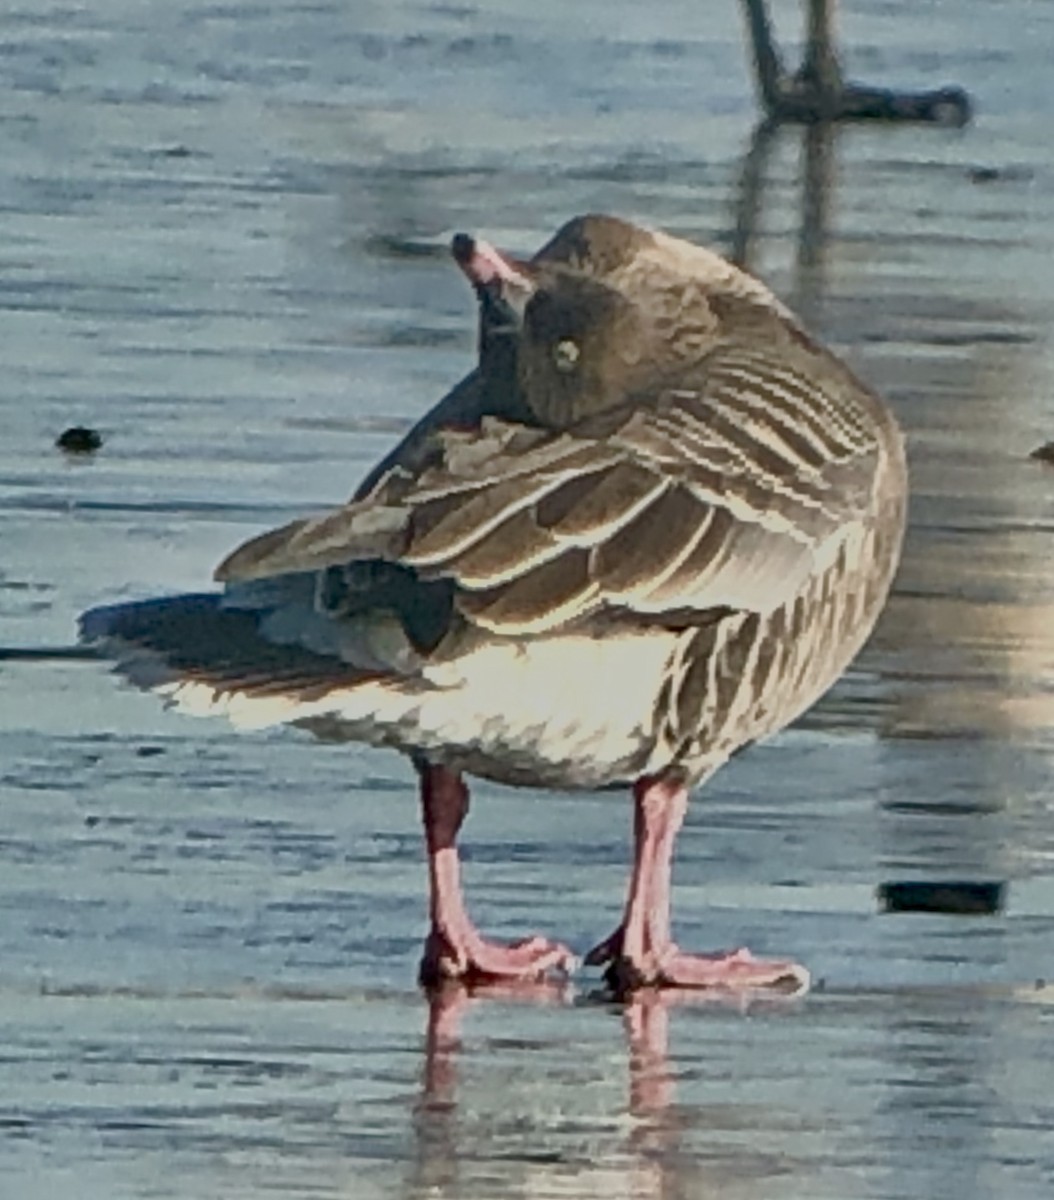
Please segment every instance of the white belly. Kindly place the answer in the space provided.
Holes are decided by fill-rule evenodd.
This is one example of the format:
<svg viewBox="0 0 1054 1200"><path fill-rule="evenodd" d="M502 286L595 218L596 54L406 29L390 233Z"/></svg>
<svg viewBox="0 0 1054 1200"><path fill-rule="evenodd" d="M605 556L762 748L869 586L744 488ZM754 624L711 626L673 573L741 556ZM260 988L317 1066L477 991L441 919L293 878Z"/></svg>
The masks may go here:
<svg viewBox="0 0 1054 1200"><path fill-rule="evenodd" d="M448 765L503 782L541 786L593 788L627 780L658 766L650 761L654 745L654 704L677 637L664 629L598 639L570 635L528 642L496 641L424 671L427 688L395 680L373 681L307 701L286 696L217 695L202 684L184 683L167 690L178 708L200 715L225 715L244 728L294 722L327 736L417 752Z"/></svg>

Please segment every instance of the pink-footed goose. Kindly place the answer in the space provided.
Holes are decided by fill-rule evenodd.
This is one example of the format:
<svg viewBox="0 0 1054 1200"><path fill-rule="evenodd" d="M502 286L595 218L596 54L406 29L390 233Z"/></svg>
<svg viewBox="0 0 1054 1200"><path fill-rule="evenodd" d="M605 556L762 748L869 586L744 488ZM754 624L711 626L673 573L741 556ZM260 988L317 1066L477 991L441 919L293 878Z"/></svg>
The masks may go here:
<svg viewBox="0 0 1054 1200"><path fill-rule="evenodd" d="M192 713L227 715L242 725L290 724L409 753L418 768L430 879L430 922L420 979L531 978L574 965L570 949L540 936L509 945L486 940L463 907L456 839L468 807L467 772L512 785L564 789L631 788L634 807L634 864L622 923L586 956L619 992L637 986L803 989L809 974L792 960L756 958L746 951L696 956L679 950L670 931L670 858L690 793L739 749L793 721L836 680L863 643L881 610L898 560L908 490L902 440L890 411L834 355L813 341L767 287L703 248L602 215L569 222L529 263L461 234L455 252L482 305L480 367L418 425L348 504L264 534L239 547L215 572L223 592L95 609L83 617L83 635L117 657L126 675Z"/></svg>

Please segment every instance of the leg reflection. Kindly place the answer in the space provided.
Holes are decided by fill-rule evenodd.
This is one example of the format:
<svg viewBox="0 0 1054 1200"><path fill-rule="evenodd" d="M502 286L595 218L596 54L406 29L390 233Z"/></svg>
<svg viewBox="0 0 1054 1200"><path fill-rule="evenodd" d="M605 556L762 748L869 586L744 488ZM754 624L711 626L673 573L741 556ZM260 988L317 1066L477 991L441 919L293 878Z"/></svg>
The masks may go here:
<svg viewBox="0 0 1054 1200"><path fill-rule="evenodd" d="M669 1009L672 1002L670 992L650 988L633 995L624 1008L623 1023L628 1045L629 1085L629 1111L633 1117L647 1118L662 1114L670 1109L675 1093L675 1085L669 1062Z"/></svg>
<svg viewBox="0 0 1054 1200"><path fill-rule="evenodd" d="M494 1200L494 1196L529 1197L558 1194L566 1200L588 1200L602 1194L612 1200L676 1200L722 1186L727 1169L737 1177L758 1170L753 1151L720 1147L721 1131L707 1131L708 1108L677 1097L680 1068L670 1053L670 1010L674 1007L724 1007L736 1011L795 1003L786 997L644 988L619 1005L600 992L576 999L568 983L494 982L473 986L452 980L429 993L420 1089L414 1109L413 1144L402 1200ZM685 1029L689 1050L681 1067L697 1072L699 1030ZM619 1016L625 1039L625 1053L612 1053L610 1016ZM556 1007L566 1011L549 1015L536 1010ZM719 1154L708 1145L716 1136Z"/></svg>

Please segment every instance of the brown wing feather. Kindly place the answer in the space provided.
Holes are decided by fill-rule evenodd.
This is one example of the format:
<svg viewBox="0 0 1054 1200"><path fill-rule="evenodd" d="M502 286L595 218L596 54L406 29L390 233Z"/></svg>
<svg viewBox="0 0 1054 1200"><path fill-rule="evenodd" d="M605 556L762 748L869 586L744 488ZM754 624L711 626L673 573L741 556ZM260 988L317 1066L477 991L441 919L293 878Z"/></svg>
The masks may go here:
<svg viewBox="0 0 1054 1200"><path fill-rule="evenodd" d="M589 425L556 435L488 419L478 432L439 433L429 467L416 479L402 478L320 519L297 523L246 544L221 566L216 577L230 582L275 573L312 571L367 557L402 562L425 579L445 578L454 582L454 608L475 625L509 636L543 633L607 609L657 616L725 608L766 613L789 599L854 524L866 518L880 451L863 390L847 373L828 372L821 386L779 346L771 357L733 348L703 364L680 386L633 398L621 416L605 414L602 431Z"/></svg>

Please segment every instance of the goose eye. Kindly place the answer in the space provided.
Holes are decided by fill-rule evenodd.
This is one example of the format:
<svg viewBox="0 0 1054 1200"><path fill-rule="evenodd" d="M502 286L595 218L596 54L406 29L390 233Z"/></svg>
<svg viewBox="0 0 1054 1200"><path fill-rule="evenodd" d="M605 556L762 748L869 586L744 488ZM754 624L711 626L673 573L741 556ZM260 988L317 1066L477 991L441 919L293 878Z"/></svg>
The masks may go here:
<svg viewBox="0 0 1054 1200"><path fill-rule="evenodd" d="M570 339L562 339L553 346L553 359L557 370L567 373L572 371L576 368L580 355L580 349L576 342Z"/></svg>

